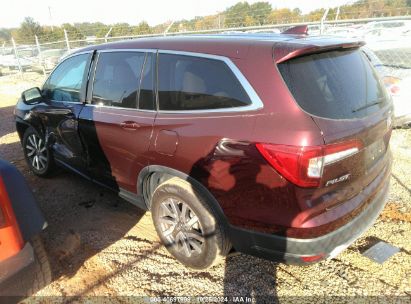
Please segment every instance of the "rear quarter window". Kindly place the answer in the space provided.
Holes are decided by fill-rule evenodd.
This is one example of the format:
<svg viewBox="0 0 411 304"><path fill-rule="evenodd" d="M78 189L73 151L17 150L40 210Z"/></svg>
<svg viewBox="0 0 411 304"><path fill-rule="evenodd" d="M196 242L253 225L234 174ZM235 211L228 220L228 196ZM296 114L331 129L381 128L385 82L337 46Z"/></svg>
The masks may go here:
<svg viewBox="0 0 411 304"><path fill-rule="evenodd" d="M389 99L385 89L381 84L377 73L360 50L356 49L355 50L333 51L310 55L293 59L278 65L279 70L290 91L301 108L310 114L316 116L333 119L344 119L361 118L369 115L377 111L388 103Z"/></svg>
<svg viewBox="0 0 411 304"><path fill-rule="evenodd" d="M243 107L251 104L250 98L237 78L224 61L200 57L170 54L160 54L159 59L158 77L159 81L159 106L160 110L200 110Z"/></svg>

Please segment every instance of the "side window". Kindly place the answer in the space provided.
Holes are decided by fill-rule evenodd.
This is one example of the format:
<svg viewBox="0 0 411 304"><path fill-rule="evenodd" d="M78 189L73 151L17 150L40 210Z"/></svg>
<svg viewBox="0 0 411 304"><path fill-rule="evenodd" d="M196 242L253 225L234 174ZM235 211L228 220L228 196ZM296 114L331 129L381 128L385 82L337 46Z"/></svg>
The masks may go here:
<svg viewBox="0 0 411 304"><path fill-rule="evenodd" d="M142 75L141 85L140 89L139 100L139 109L149 110L153 110L155 109L153 89L154 89L154 75L155 75L153 66L155 66L154 60L155 56L148 52Z"/></svg>
<svg viewBox="0 0 411 304"><path fill-rule="evenodd" d="M240 107L250 105L251 101L241 84L226 63L220 60L189 56L170 54L160 54L159 59L159 106L160 110L198 110Z"/></svg>
<svg viewBox="0 0 411 304"><path fill-rule="evenodd" d="M119 107L124 108L137 108L137 96L141 73L143 66L145 57L145 53L131 52L102 52L99 56L94 79L92 103L94 104Z"/></svg>
<svg viewBox="0 0 411 304"><path fill-rule="evenodd" d="M67 59L58 66L51 75L43 87L43 93L44 97L50 100L58 101L79 102L81 101L81 90L86 78L85 75L87 64L91 54L82 54Z"/></svg>

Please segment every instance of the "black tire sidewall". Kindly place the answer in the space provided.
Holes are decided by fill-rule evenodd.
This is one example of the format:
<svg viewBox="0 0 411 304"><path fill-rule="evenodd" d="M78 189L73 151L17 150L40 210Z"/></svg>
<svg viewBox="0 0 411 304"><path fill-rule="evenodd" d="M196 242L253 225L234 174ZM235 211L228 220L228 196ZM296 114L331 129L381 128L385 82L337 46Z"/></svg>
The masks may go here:
<svg viewBox="0 0 411 304"><path fill-rule="evenodd" d="M186 266L195 269L204 269L212 266L222 250L222 232L216 218L210 209L206 207L203 201L205 199L197 192L192 190L188 185L165 182L156 189L153 195L151 211L155 228L162 242L170 253L179 261ZM169 197L172 197L182 201L188 205L198 217L202 228L205 239L204 247L202 253L189 258L177 251L174 245L169 243L163 236L158 220L160 213L161 203Z"/></svg>
<svg viewBox="0 0 411 304"><path fill-rule="evenodd" d="M29 136L33 134L37 135L39 137L44 141L46 140L32 127L29 127L25 132L23 137L22 144L23 151L25 159L30 169L35 175L42 176L46 176L50 173L53 166L53 161L51 153L47 147L46 146L46 151L47 163L44 169L42 170L38 170L34 167L33 166L28 156L27 155L27 149L26 147Z"/></svg>

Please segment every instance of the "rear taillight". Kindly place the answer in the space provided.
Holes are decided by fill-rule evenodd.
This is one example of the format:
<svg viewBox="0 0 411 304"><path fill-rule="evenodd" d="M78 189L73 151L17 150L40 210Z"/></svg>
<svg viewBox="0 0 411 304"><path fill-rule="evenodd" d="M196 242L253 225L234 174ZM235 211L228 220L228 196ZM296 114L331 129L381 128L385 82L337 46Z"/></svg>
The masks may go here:
<svg viewBox="0 0 411 304"><path fill-rule="evenodd" d="M299 258L304 262L309 263L310 263L319 261L325 257L325 254L324 253L320 253L320 254L313 256L303 256Z"/></svg>
<svg viewBox="0 0 411 304"><path fill-rule="evenodd" d="M285 178L291 182L301 187L319 187L324 167L331 164L339 161L355 154L361 149L362 145L360 141L350 141L342 143L318 146L300 146L280 145L260 143L256 144L257 149L268 162Z"/></svg>
<svg viewBox="0 0 411 304"><path fill-rule="evenodd" d="M6 187L1 176L0 177L0 262L16 254L20 251L23 246L23 239L19 228L17 222Z"/></svg>

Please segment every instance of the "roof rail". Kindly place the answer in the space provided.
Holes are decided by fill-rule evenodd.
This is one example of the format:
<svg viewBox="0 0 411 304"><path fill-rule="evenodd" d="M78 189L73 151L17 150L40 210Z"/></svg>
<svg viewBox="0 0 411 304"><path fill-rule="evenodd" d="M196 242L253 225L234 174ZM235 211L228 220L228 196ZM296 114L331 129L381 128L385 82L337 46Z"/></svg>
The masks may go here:
<svg viewBox="0 0 411 304"><path fill-rule="evenodd" d="M285 34L302 35L308 35L308 26L306 25L298 25L300 26L295 26L288 29L282 32L281 34Z"/></svg>

